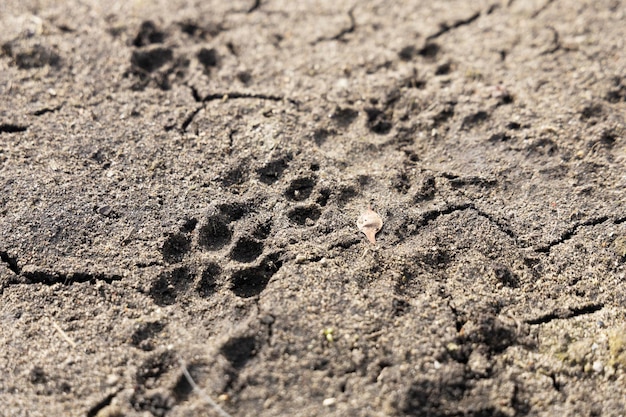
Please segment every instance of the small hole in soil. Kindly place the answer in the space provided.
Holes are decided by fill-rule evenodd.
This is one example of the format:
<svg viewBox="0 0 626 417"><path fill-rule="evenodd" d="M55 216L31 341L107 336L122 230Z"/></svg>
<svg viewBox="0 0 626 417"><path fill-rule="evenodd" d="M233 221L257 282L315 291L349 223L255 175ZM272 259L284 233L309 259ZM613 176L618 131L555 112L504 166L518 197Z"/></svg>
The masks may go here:
<svg viewBox="0 0 626 417"><path fill-rule="evenodd" d="M288 199L296 201L302 201L307 199L311 194L315 185L316 181L314 178L300 178L291 182L290 186L288 188L285 193L285 195Z"/></svg>
<svg viewBox="0 0 626 417"><path fill-rule="evenodd" d="M316 201L320 206L326 206L330 197L332 193L331 189L325 188L321 190L320 189L319 195Z"/></svg>
<svg viewBox="0 0 626 417"><path fill-rule="evenodd" d="M146 359L136 372L136 380L138 385L142 386L147 383L153 383L175 365L176 361L173 351L167 351L156 354L154 354Z"/></svg>
<svg viewBox="0 0 626 417"><path fill-rule="evenodd" d="M315 143L317 146L321 146L326 142L328 138L336 134L335 130L330 130L323 128L319 129L316 129L313 133L313 139Z"/></svg>
<svg viewBox="0 0 626 417"><path fill-rule="evenodd" d="M201 48L199 52L197 53L197 57L200 63L206 68L213 67L217 66L218 62L218 58L217 51L214 49Z"/></svg>
<svg viewBox="0 0 626 417"><path fill-rule="evenodd" d="M250 359L256 355L257 343L256 339L250 335L245 337L240 337L231 339L222 346L221 351L222 355L228 360L235 369L241 369Z"/></svg>
<svg viewBox="0 0 626 417"><path fill-rule="evenodd" d="M257 170L257 174L259 175L259 180L265 184L272 184L278 180L279 180L285 170L289 165L291 158L290 156L285 156L285 157L272 161Z"/></svg>
<svg viewBox="0 0 626 417"><path fill-rule="evenodd" d="M435 75L446 75L450 73L452 69L452 67L450 63L445 63L440 65L436 68Z"/></svg>
<svg viewBox="0 0 626 417"><path fill-rule="evenodd" d="M352 186L348 185L349 186L344 186L340 187L338 195L337 200L340 204L344 204L355 198L359 194L358 189ZM358 179L363 181L362 183L360 180L360 185L363 186L368 183L369 179L368 177L362 177Z"/></svg>
<svg viewBox="0 0 626 417"><path fill-rule="evenodd" d="M433 58L439 53L440 49L439 45L435 43L427 43L424 47L419 50L418 53L421 56L428 58Z"/></svg>
<svg viewBox="0 0 626 417"><path fill-rule="evenodd" d="M406 61L408 61L412 59L415 55L417 51L414 45L407 45L400 50L398 54L401 60Z"/></svg>
<svg viewBox="0 0 626 417"><path fill-rule="evenodd" d="M262 254L264 246L263 243L250 239L246 238L242 238L236 243L231 252L230 257L234 260L241 262L252 262Z"/></svg>
<svg viewBox="0 0 626 417"><path fill-rule="evenodd" d="M190 218L192 219L186 219L182 226L181 227L181 231L188 233L192 232L195 228L198 222L198 220L194 218Z"/></svg>
<svg viewBox="0 0 626 417"><path fill-rule="evenodd" d="M247 85L252 81L252 76L250 72L246 71L241 71L237 74L237 78L242 84Z"/></svg>
<svg viewBox="0 0 626 417"><path fill-rule="evenodd" d="M190 283L193 279L193 276L186 267L179 267L170 272L166 272L160 275L158 279L153 284L150 290L150 294L157 305L172 305L176 300L177 296L185 291Z"/></svg>
<svg viewBox="0 0 626 417"><path fill-rule="evenodd" d="M462 122L462 128L470 128L475 125L479 124L483 122L489 118L489 114L485 111L479 111L477 112L472 114L465 117L464 118Z"/></svg>
<svg viewBox="0 0 626 417"><path fill-rule="evenodd" d="M331 119L338 125L342 127L346 127L353 123L358 116L358 111L349 107L345 108L337 107L331 115Z"/></svg>
<svg viewBox="0 0 626 417"><path fill-rule="evenodd" d="M172 391L177 402L181 402L186 400L193 391L193 387L189 383L187 379L184 374L181 374L172 390ZM197 379L197 377L193 375L191 370L188 365L188 371L192 377Z"/></svg>
<svg viewBox="0 0 626 417"><path fill-rule="evenodd" d="M168 236L163 245L161 252L164 260L169 263L176 263L181 261L186 253L190 250L191 243L188 237L180 233L175 233Z"/></svg>
<svg viewBox="0 0 626 417"><path fill-rule="evenodd" d="M243 166L239 166L227 172L224 176L222 180L222 184L227 187L230 187L236 185L240 185L244 183L248 180L248 173L247 169Z"/></svg>
<svg viewBox="0 0 626 417"><path fill-rule="evenodd" d="M159 31L155 24L151 21L147 20L142 23L138 32L132 44L136 47L140 47L156 43L161 43L164 41L165 35L163 32Z"/></svg>
<svg viewBox="0 0 626 417"><path fill-rule="evenodd" d="M317 206L313 205L314 206L297 207L291 210L288 214L288 218L294 223L303 226L307 224L307 218L313 222L317 221L321 215L321 210Z"/></svg>
<svg viewBox="0 0 626 417"><path fill-rule="evenodd" d="M386 134L391 130L393 126L389 115L382 110L375 108L364 108L367 115L367 125L370 130L371 131L378 134Z"/></svg>
<svg viewBox="0 0 626 417"><path fill-rule="evenodd" d="M231 278L232 285L231 290L236 295L243 298L249 298L260 294L265 289L271 278L282 266L282 262L279 258L281 254L272 254L257 267L247 268L234 273Z"/></svg>
<svg viewBox="0 0 626 417"><path fill-rule="evenodd" d="M519 278L505 265L498 264L493 266L493 271L495 276L498 281L507 286L513 288L518 288L520 283Z"/></svg>
<svg viewBox="0 0 626 417"><path fill-rule="evenodd" d="M247 204L243 203L233 203L229 204L223 204L218 207L220 213L227 217L228 221L236 221L242 218L250 212L250 208Z"/></svg>
<svg viewBox="0 0 626 417"><path fill-rule="evenodd" d="M207 219L207 223L199 229L199 245L204 248L210 250L219 250L230 242L232 236L232 232L226 220L223 216L212 216Z"/></svg>
<svg viewBox="0 0 626 417"><path fill-rule="evenodd" d="M133 51L131 58L131 64L135 67L146 72L152 72L163 66L165 64L173 59L173 53L171 49L159 47L150 50L142 51Z"/></svg>
<svg viewBox="0 0 626 417"><path fill-rule="evenodd" d="M215 263L210 263L203 271L200 279L196 287L196 290L201 297L206 298L210 296L215 293L217 285L216 284L216 278L221 274L221 269L219 265Z"/></svg>
<svg viewBox="0 0 626 417"><path fill-rule="evenodd" d="M61 65L61 57L53 50L44 46L36 45L33 49L27 52L22 52L18 53L14 56L15 64L21 69L40 68L45 66L58 67Z"/></svg>

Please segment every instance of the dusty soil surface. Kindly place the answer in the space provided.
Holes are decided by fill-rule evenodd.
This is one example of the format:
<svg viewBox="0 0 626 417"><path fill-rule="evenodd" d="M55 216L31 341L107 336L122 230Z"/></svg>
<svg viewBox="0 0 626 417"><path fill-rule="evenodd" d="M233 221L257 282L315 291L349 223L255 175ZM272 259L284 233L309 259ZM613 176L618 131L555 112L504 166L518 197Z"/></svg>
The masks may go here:
<svg viewBox="0 0 626 417"><path fill-rule="evenodd" d="M359 1L187 1L2 0L0 10L0 416L318 416L619 416L626 410L626 140L626 4L621 0ZM370 206L385 220L374 246L356 227L358 214ZM183 375L186 368L198 389Z"/></svg>

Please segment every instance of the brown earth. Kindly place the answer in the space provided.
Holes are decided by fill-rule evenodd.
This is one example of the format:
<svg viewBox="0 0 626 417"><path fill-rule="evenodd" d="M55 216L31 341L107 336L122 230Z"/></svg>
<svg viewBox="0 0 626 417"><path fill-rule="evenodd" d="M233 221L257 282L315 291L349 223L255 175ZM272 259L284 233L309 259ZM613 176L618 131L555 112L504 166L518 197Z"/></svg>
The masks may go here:
<svg viewBox="0 0 626 417"><path fill-rule="evenodd" d="M361 1L94 1L2 0L0 10L0 416L218 416L207 395L233 416L619 416L626 410L626 139L626 4L621 0ZM374 246L355 227L358 214L370 205L385 221ZM196 391L184 376L183 365L200 388Z"/></svg>

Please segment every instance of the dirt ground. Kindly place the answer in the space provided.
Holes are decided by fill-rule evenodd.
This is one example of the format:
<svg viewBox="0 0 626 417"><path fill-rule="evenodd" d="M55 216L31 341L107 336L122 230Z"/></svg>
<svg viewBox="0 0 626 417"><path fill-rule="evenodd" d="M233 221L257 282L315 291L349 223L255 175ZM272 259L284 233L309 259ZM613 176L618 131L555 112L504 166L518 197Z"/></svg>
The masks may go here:
<svg viewBox="0 0 626 417"><path fill-rule="evenodd" d="M626 2L619 0L339 1L321 0L191 1L1 0L0 17L0 416L13 416L345 416L626 416ZM355 225L360 212L370 206L385 220L373 246ZM183 374L187 369L198 390Z"/></svg>

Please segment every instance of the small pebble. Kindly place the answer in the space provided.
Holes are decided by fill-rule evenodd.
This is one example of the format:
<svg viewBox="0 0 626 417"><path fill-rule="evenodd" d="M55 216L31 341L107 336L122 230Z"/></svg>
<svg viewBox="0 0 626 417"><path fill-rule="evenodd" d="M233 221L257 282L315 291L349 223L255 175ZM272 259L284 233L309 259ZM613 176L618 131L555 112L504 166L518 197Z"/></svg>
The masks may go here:
<svg viewBox="0 0 626 417"><path fill-rule="evenodd" d="M604 369L603 363L600 361L595 361L592 366L593 371L597 373L601 373Z"/></svg>
<svg viewBox="0 0 626 417"><path fill-rule="evenodd" d="M109 374L106 379L106 384L110 386L116 385L119 381L120 377L118 375L114 374Z"/></svg>
<svg viewBox="0 0 626 417"><path fill-rule="evenodd" d="M331 398L327 398L323 400L323 405L328 407L332 406L336 404L336 398L332 397Z"/></svg>

